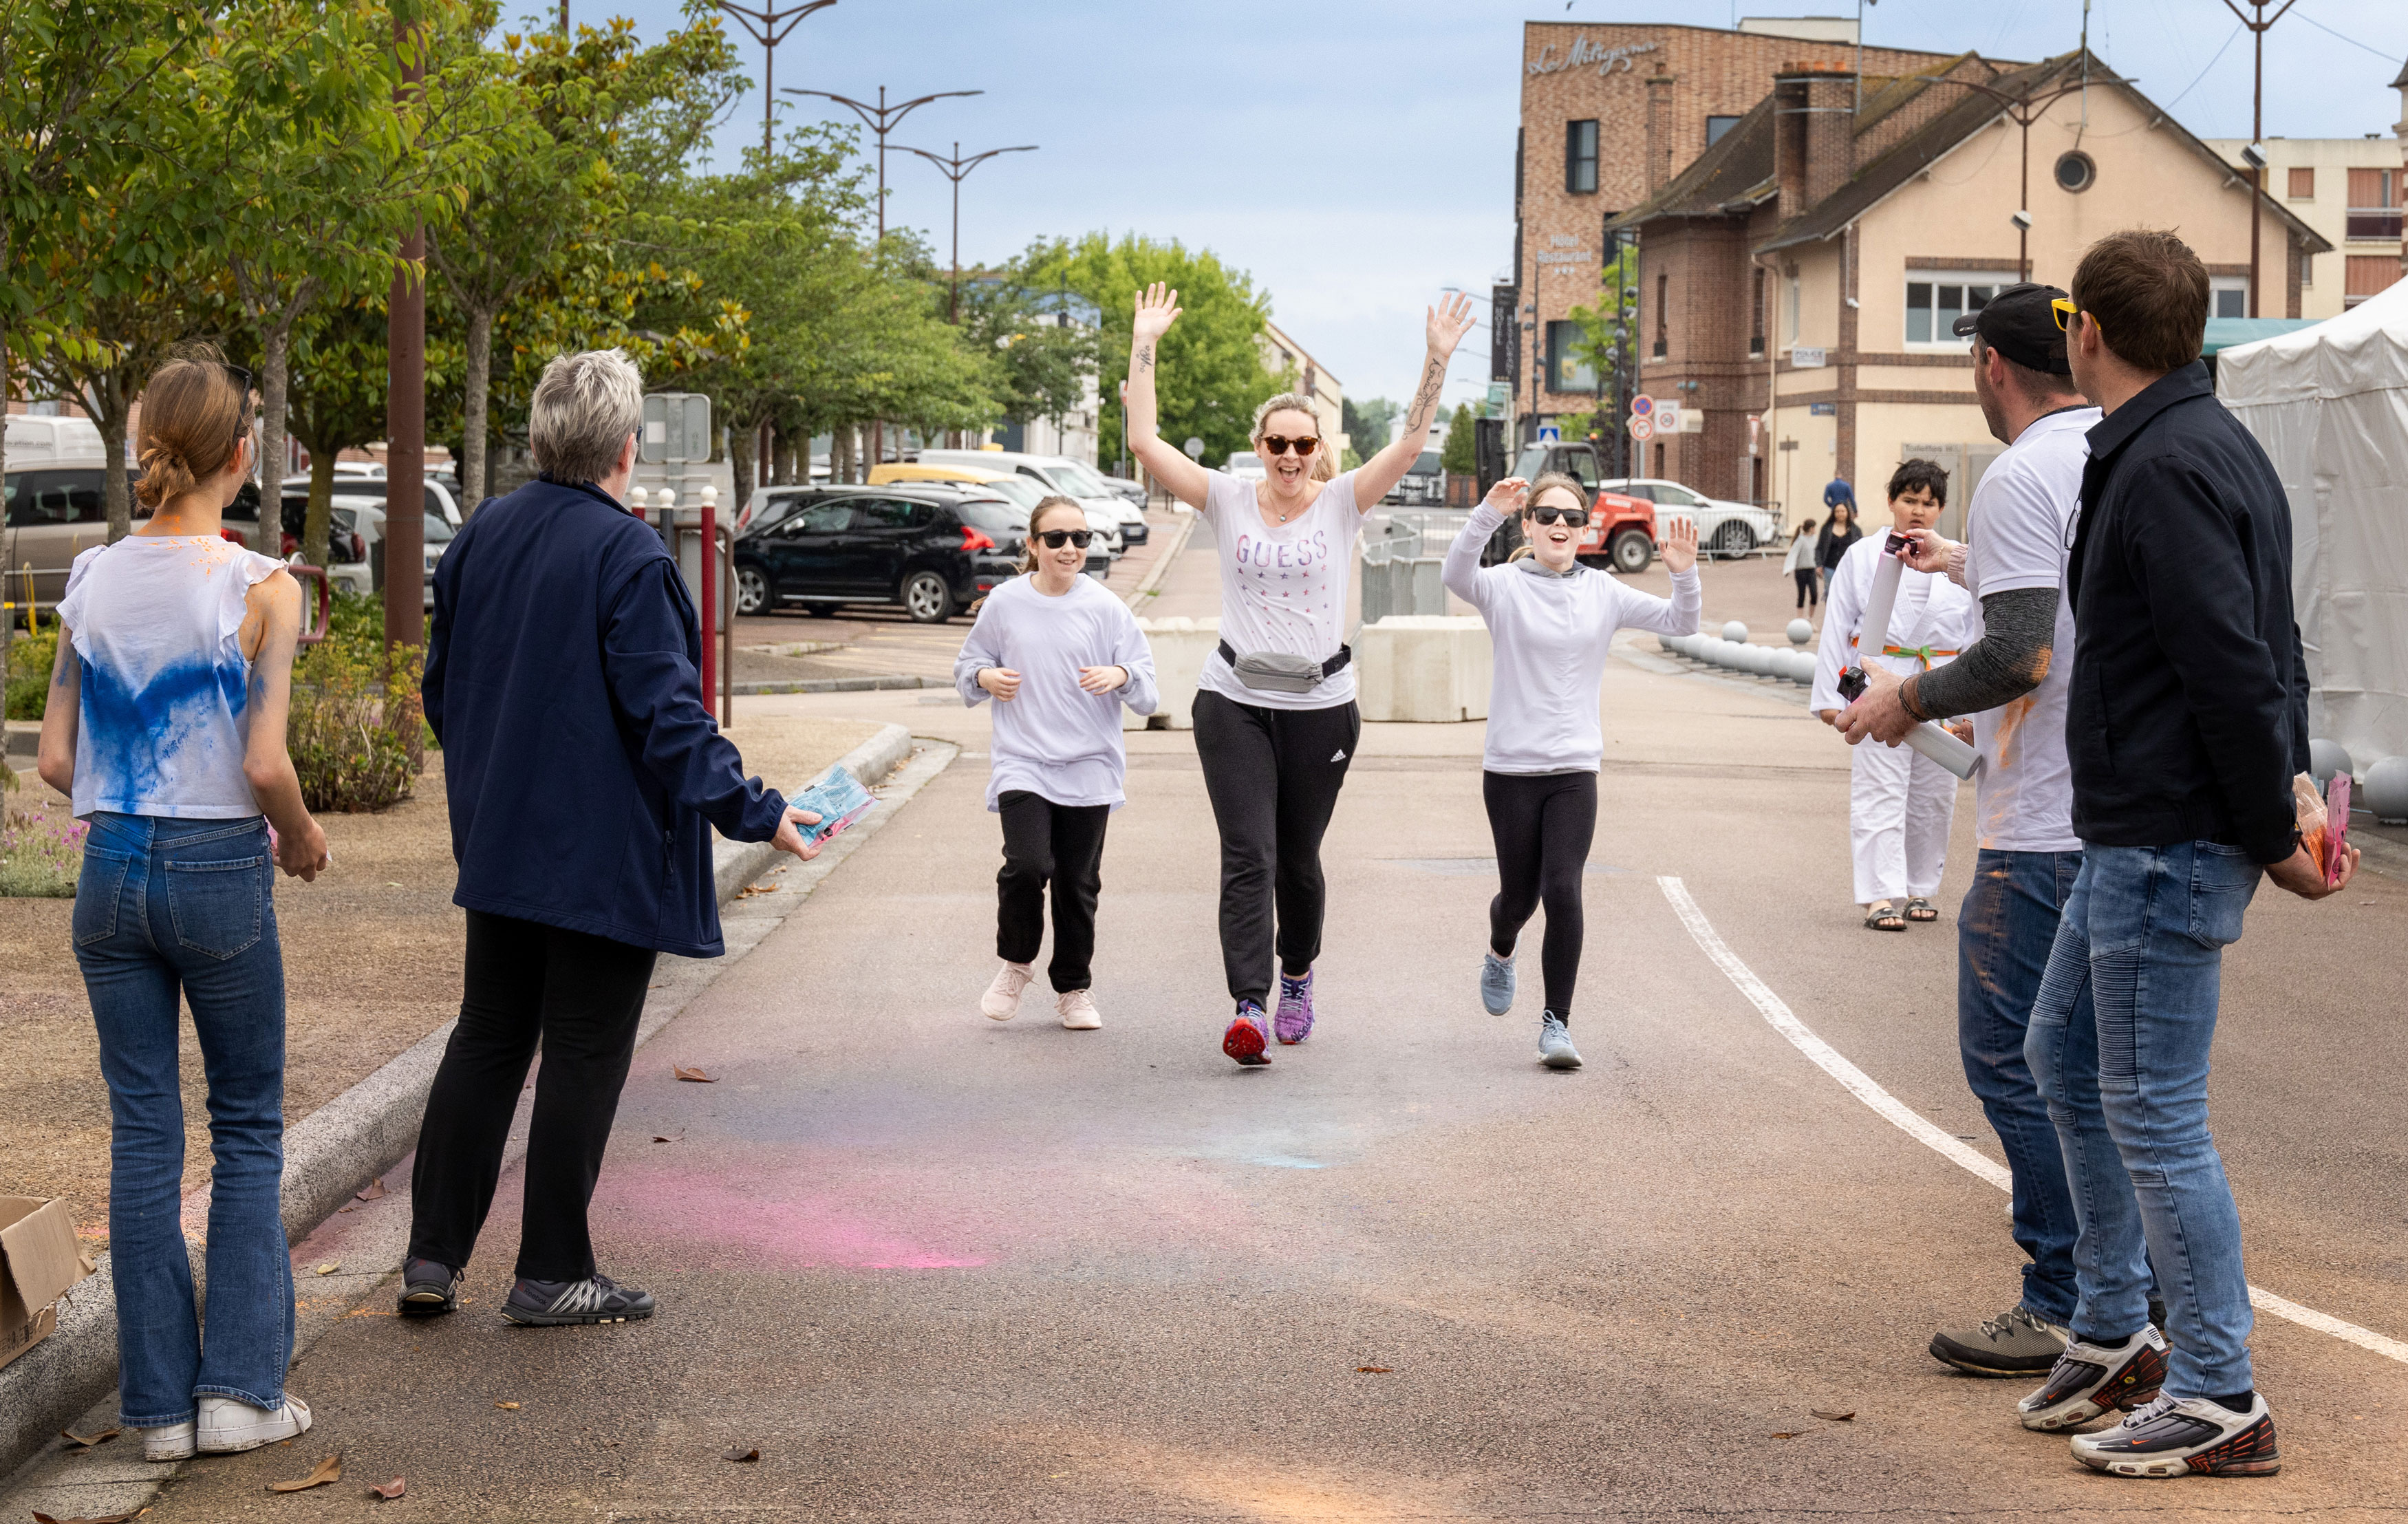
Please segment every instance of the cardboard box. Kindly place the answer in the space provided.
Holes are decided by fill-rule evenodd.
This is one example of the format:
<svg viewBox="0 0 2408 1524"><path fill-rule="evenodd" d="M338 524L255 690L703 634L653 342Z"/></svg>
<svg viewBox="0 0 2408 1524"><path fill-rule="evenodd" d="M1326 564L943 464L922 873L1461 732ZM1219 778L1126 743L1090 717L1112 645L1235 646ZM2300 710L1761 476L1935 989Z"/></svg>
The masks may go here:
<svg viewBox="0 0 2408 1524"><path fill-rule="evenodd" d="M0 1196L0 1366L5 1366L56 1330L56 1301L96 1267L81 1253L64 1201Z"/></svg>

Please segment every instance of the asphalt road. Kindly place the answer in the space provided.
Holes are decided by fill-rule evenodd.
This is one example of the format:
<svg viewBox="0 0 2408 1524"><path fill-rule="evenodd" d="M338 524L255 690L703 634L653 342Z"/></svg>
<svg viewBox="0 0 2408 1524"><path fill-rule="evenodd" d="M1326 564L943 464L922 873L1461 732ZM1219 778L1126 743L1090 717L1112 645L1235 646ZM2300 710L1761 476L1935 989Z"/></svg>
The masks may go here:
<svg viewBox="0 0 2408 1524"><path fill-rule="evenodd" d="M1847 901L1844 754L1793 699L1715 677L1656 671L1643 656L1608 664L1605 805L1587 882L1588 941L1574 1028L1588 1067L1564 1075L1535 1066L1536 957L1512 1016L1482 1013L1474 986L1492 879L1473 726L1369 727L1326 843L1333 889L1314 1039L1251 1072L1224 1059L1211 816L1188 735L1140 732L1105 857L1096 1033L1062 1031L1038 991L1009 1026L984 1020L998 834L982 808L984 722L943 696L905 692L741 700L910 722L968 748L800 909L638 1055L594 1214L607 1269L659 1295L657 1318L606 1330L512 1330L494 1316L515 1245L518 1173L507 1175L460 1315L425 1326L381 1316L391 1287L336 1323L292 1373L320 1422L298 1445L185 1467L148 1522L399 1514L450 1519L1310 1519L2153 1516L2392 1519L2408 1511L2408 1365L2268 1316L2254 1343L2286 1466L2267 1481L2150 1483L2097 1477L2013 1419L2021 1384L1958 1377L1924 1354L1930 1332L2011 1305L2018 1269L2000 1193L1876 1114L1782 1038L1683 926L1662 879L1676 878L1724 942L1806 1024L1924 1118L1996 1158L1955 1055L1955 910L1972 855L1964 800L1939 927L1869 934ZM2354 1324L2408 1338L2401 1189L2407 1071L2395 1017L2408 891L2374 876L2313 908L2262 890L2229 969L2213 1106L2259 1286ZM339 1451L346 1481L295 1496L263 1489ZM363 1491L399 1474L409 1491L391 1504ZM1199 596L1182 565L1161 602Z"/></svg>

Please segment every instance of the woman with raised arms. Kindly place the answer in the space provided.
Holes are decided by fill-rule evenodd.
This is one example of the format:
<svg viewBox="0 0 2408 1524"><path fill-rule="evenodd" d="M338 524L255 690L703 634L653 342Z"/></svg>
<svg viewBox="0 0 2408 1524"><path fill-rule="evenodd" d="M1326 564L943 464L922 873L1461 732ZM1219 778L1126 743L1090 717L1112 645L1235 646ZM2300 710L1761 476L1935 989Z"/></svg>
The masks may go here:
<svg viewBox="0 0 2408 1524"><path fill-rule="evenodd" d="M1179 314L1177 293L1158 283L1136 296L1126 407L1130 448L1153 477L1202 516L1219 556L1222 595L1219 650L1204 665L1194 710L1196 743L1222 842L1220 931L1227 988L1237 1009L1223 1036L1223 1052L1241 1065L1268 1064L1268 1040L1301 1043L1314 1027L1312 965L1319 952L1326 898L1319 848L1361 731L1350 651L1341 640L1355 539L1368 510L1396 486L1426 444L1452 352L1472 324L1469 298L1458 296L1427 312L1426 364L1398 437L1359 468L1317 481L1315 453L1330 451L1310 397L1276 395L1256 409L1251 440L1268 471L1256 483L1202 467L1158 437L1155 378L1161 341ZM1281 980L1275 1016L1266 1019L1274 954Z"/></svg>
<svg viewBox="0 0 2408 1524"><path fill-rule="evenodd" d="M1597 777L1601 761L1600 686L1609 646L1620 627L1684 636L1698 629L1701 598L1694 518L1671 519L1660 549L1672 581L1670 600L1639 591L1575 559L1591 508L1584 487L1568 475L1549 472L1528 487L1510 477L1494 488L1451 545L1440 572L1446 588L1477 609L1492 635L1494 666L1484 759L1483 790L1494 839L1501 888L1490 906L1490 938L1480 979L1483 1003L1493 1015L1508 1014L1515 995L1514 954L1520 931L1542 902L1547 915L1541 957L1545 990L1537 1057L1551 1069L1577 1069L1582 1061L1567 1031L1584 937L1583 884L1598 811ZM1526 554L1484 570L1481 550L1508 516L1518 510Z"/></svg>

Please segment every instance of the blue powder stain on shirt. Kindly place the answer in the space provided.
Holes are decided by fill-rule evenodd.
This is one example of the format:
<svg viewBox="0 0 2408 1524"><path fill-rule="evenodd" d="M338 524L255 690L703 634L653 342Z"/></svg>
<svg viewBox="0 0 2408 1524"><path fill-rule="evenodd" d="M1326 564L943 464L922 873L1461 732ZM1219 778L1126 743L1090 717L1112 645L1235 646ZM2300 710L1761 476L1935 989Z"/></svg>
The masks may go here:
<svg viewBox="0 0 2408 1524"><path fill-rule="evenodd" d="M221 712L238 721L248 705L247 668L240 660L219 664L197 654L165 667L137 690L86 656L79 658L81 691L79 751L90 756L92 784L95 798L119 802L152 799L164 784L206 765L202 758L184 755L210 739L211 720Z"/></svg>

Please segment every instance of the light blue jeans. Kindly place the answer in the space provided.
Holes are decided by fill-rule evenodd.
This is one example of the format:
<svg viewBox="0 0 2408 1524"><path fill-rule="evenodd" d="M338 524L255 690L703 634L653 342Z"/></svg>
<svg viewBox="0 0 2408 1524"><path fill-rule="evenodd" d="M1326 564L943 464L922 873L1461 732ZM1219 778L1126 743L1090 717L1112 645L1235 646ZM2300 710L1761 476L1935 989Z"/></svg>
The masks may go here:
<svg viewBox="0 0 2408 1524"><path fill-rule="evenodd" d="M2073 1255L2079 1302L2071 1326L2078 1338L2114 1342L2145 1325L2152 1262L2168 1312L2169 1362L2163 1391L2173 1397L2229 1395L2255 1386L2246 1342L2253 1327L2237 1209L2207 1121L2207 1082L2219 999L2221 949L2238 940L2262 870L2242 850L2204 841L2151 848L2086 846L2031 1017L2026 1056L2058 1133L2080 1229ZM2090 1021L2074 1019L2086 1003L2096 1014Z"/></svg>
<svg viewBox="0 0 2408 1524"><path fill-rule="evenodd" d="M110 1249L117 1308L122 1424L148 1428L193 1418L199 1395L222 1395L269 1409L280 1407L294 1334L290 1254L280 1216L286 997L270 886L273 866L263 819L197 820L98 813L92 815L71 930L94 1017L112 1112ZM214 1170L208 1227L206 1336L196 1314L194 1281L180 1221L185 1136L179 1060L179 995L190 1006L207 1079Z"/></svg>

